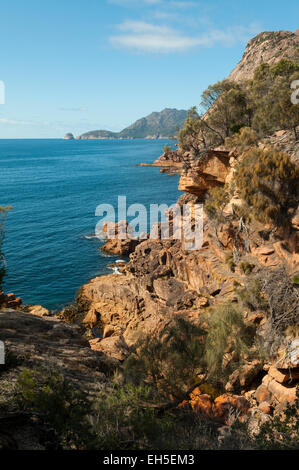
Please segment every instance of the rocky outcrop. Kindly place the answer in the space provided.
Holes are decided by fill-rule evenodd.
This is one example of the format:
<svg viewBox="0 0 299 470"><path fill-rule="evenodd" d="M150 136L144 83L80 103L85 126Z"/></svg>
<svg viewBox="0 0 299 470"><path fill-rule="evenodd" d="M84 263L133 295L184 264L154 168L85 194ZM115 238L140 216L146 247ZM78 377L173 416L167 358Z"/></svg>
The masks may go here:
<svg viewBox="0 0 299 470"><path fill-rule="evenodd" d="M23 368L31 368L50 367L58 370L70 380L82 386L92 394L96 392L105 378L102 371L107 369L109 361L103 353L92 351L87 340L83 338L81 328L77 325L70 325L55 317L46 317L42 318L28 313L11 309L0 309L0 339L5 343L5 349L10 351L16 355L22 357L22 367L11 373L10 380L14 382L16 374Z"/></svg>
<svg viewBox="0 0 299 470"><path fill-rule="evenodd" d="M22 299L19 297L16 298L14 294L12 293L4 294L4 292L0 291L0 308L16 308L20 307L22 303Z"/></svg>
<svg viewBox="0 0 299 470"><path fill-rule="evenodd" d="M141 241L141 240L133 236L133 232L131 228L127 222L123 220L118 222L119 223L109 222L105 223L102 229L102 231L107 240L104 245L101 246L101 251L111 254L117 254L127 256L132 253L133 253L136 247ZM145 234L144 238L147 238L147 234Z"/></svg>
<svg viewBox="0 0 299 470"><path fill-rule="evenodd" d="M63 139L68 140L72 140L74 139L74 135L71 133L67 133L63 138Z"/></svg>
<svg viewBox="0 0 299 470"><path fill-rule="evenodd" d="M40 305L28 305L30 306L26 306L26 311L32 315L34 315L40 317L46 317L51 316L51 312L47 309L44 307Z"/></svg>
<svg viewBox="0 0 299 470"><path fill-rule="evenodd" d="M202 393L199 385L190 394L190 399L183 402L178 406L183 408L190 405L196 414L197 414L202 418L213 420L226 425L232 424L231 419L235 413L240 419L248 417L251 404L243 397L227 393L219 396L214 399L208 394Z"/></svg>
<svg viewBox="0 0 299 470"><path fill-rule="evenodd" d="M299 31L298 29L297 29L294 33L289 31L262 32L252 39L248 43L242 58L240 62L228 77L230 80L239 81L247 80L252 78L255 68L264 63L274 64L283 59L289 59L298 63Z"/></svg>
<svg viewBox="0 0 299 470"><path fill-rule="evenodd" d="M40 318L34 314L10 309L0 309L0 340L4 342L6 358L10 358L4 366L0 366L0 449L41 450L52 450L61 448L56 432L43 418L29 410L22 411L17 407L13 398L15 394L15 387L19 374L25 369L44 371L48 374L50 370L60 373L70 385L83 391L92 400L97 397L99 392L106 386L107 380L105 374L108 370L113 369L119 361L107 356L99 350L92 350L87 340L82 337L82 329L77 325L66 324L60 319L48 316Z"/></svg>
<svg viewBox="0 0 299 470"><path fill-rule="evenodd" d="M149 166L154 167L152 166L162 167L160 171L162 173L179 173L182 171L184 164L184 160L182 154L175 150L170 150L165 152L157 159L151 164L142 163L137 166Z"/></svg>
<svg viewBox="0 0 299 470"><path fill-rule="evenodd" d="M91 326L97 325L101 332L102 337L92 342L91 346L121 361L127 356L129 347L143 334L156 334L178 315L201 322L205 328L205 308L228 300L236 302L236 286L243 287L265 269L276 270L284 266L288 277L298 270L298 225L295 219L292 227L284 233L256 222L250 223L250 231L243 230L238 221L231 217L234 206L242 202L235 193L225 210L227 221L218 224L216 233L214 223L204 216L202 247L196 251L185 251L184 240L149 239L141 242L135 248L123 270L123 276L112 275L98 277L92 280L81 289L78 301L88 305L85 321ZM277 351L278 357L273 357L273 366L279 360L277 375L273 378L273 368L265 371L261 360L248 360L242 367L231 375L225 388L230 397L243 392L245 398L250 398L252 406L265 416L270 413L282 402L294 400L297 381L297 344L285 338L280 346L282 352ZM208 189L229 183L239 156L221 148L207 151L199 160L192 162L188 172L181 175L180 188L186 192L179 201L179 205L197 203L204 198ZM244 310L244 319L249 326L254 324L266 345L269 324L265 312L249 308ZM218 416L221 422L226 422L228 416L218 408L215 400L203 392L193 405L207 416ZM278 145L286 145L293 149L293 144L285 140L285 133L276 134L270 138ZM235 254L237 259L232 266L227 260ZM225 396L225 403L233 403ZM280 382L279 374L285 378ZM161 223L159 235L163 232ZM289 367L290 375L285 373Z"/></svg>
<svg viewBox="0 0 299 470"><path fill-rule="evenodd" d="M219 186L223 186L228 175L231 169L230 159L235 157L230 152L222 150L210 150L205 153L185 172L181 176L179 184L179 190L193 194L201 198L206 194L209 189Z"/></svg>

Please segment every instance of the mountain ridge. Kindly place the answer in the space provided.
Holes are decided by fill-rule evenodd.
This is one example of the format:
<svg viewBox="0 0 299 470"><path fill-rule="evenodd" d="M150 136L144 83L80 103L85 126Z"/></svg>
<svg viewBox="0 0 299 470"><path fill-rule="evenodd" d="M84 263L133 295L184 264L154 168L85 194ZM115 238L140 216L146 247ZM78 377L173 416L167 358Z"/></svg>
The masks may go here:
<svg viewBox="0 0 299 470"><path fill-rule="evenodd" d="M119 132L114 132L107 130L95 130L84 133L77 137L77 139L128 139L145 138L152 139L173 137L177 134L177 129L182 127L187 116L187 110L179 110L175 108L166 108L159 112L153 112L146 116L139 119Z"/></svg>

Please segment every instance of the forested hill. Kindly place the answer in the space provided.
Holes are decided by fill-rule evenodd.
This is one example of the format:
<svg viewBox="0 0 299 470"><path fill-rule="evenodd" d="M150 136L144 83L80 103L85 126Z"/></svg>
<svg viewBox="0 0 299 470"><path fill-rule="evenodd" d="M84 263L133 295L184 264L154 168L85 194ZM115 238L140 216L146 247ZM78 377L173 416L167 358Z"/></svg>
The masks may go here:
<svg viewBox="0 0 299 470"><path fill-rule="evenodd" d="M178 129L182 128L187 115L187 111L167 108L160 112L154 112L145 117L138 120L134 123L118 133L105 130L96 130L85 133L80 136L79 139L90 139L121 138L160 138L174 136L177 134Z"/></svg>

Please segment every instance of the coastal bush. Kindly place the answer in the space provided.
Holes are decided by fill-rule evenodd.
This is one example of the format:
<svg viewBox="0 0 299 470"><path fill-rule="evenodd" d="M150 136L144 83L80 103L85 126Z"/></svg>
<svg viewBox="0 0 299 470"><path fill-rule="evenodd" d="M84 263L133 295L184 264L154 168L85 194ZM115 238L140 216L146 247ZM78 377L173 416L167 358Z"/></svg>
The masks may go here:
<svg viewBox="0 0 299 470"><path fill-rule="evenodd" d="M291 326L296 327L299 323L299 294L297 286L293 283L291 278L284 265L272 269L265 269L260 272L260 284L269 305L267 313L268 322L267 323L267 351L270 356L275 353L285 338L285 330Z"/></svg>
<svg viewBox="0 0 299 470"><path fill-rule="evenodd" d="M268 307L268 302L262 289L261 283L259 279L250 279L245 285L244 287L236 287L235 292L242 306L247 309L249 308L252 311L258 310L262 310L266 311Z"/></svg>
<svg viewBox="0 0 299 470"><path fill-rule="evenodd" d="M228 266L231 271L234 272L235 272L236 265L234 261L234 258L232 250L231 252L227 253L225 257L225 262Z"/></svg>
<svg viewBox="0 0 299 470"><path fill-rule="evenodd" d="M125 384L100 393L96 400L94 412L90 419L92 430L95 436L100 449L138 449L151 448L151 443L163 435L171 432L171 419L166 415L160 419L157 415L157 410L153 401L154 396L151 387L147 385L139 385Z"/></svg>
<svg viewBox="0 0 299 470"><path fill-rule="evenodd" d="M25 369L19 374L15 389L15 402L19 409L25 411L29 411L36 415L45 422L53 426L63 445L72 448L85 448L92 443L93 437L88 420L88 416L91 411L91 406L87 398L87 394L66 380L64 376L55 370L40 368L42 369Z"/></svg>
<svg viewBox="0 0 299 470"><path fill-rule="evenodd" d="M229 302L215 306L211 309L208 321L208 331L205 344L205 359L208 377L210 381L217 382L224 385L226 383L228 376L242 365L245 356L249 354L254 342L255 332L244 323L242 311L239 307Z"/></svg>
<svg viewBox="0 0 299 470"><path fill-rule="evenodd" d="M202 124L206 127L206 131L214 134L215 138L219 140L219 143L224 144L226 138L230 136L237 131L244 125L250 125L250 114L246 94L244 88L240 85L227 79L209 86L202 94L201 108L205 111L208 111Z"/></svg>
<svg viewBox="0 0 299 470"><path fill-rule="evenodd" d="M299 65L289 60L283 59L276 64L272 65L265 63L261 65L255 70L253 79L250 84L248 91L248 98L252 105L253 109L253 113L252 126L264 134L280 129L289 129L293 131L296 141L298 138L296 128L299 124L299 104L292 104L291 95L293 91L290 86L293 81L299 79Z"/></svg>
<svg viewBox="0 0 299 470"><path fill-rule="evenodd" d="M199 153L202 148L203 144L203 136L201 119L196 110L196 107L192 107L189 111L183 127L178 133L178 141L180 149L185 152L192 152L195 156Z"/></svg>
<svg viewBox="0 0 299 470"><path fill-rule="evenodd" d="M5 350L5 364L0 364L0 377L3 372L6 372L17 367L22 364L22 363L24 359L22 356L16 354L11 350L6 347Z"/></svg>
<svg viewBox="0 0 299 470"><path fill-rule="evenodd" d="M231 149L236 149L240 154L248 150L252 147L257 146L259 138L258 133L253 129L246 126L241 128L239 132L235 134L231 137L227 137L225 140L225 146Z"/></svg>
<svg viewBox="0 0 299 470"><path fill-rule="evenodd" d="M275 415L272 420L262 424L258 433L254 440L256 448L267 450L299 450L299 385L297 385L296 395L296 399L294 403L287 403L286 407L283 411L282 415Z"/></svg>
<svg viewBox="0 0 299 470"><path fill-rule="evenodd" d="M200 107L202 111L202 116L197 112L194 106L189 112L183 128L178 134L179 148L185 152L189 152L197 156L200 151L223 143L230 148L236 148L239 152L243 152L256 145L259 137L261 138L280 129L288 129L293 131L295 139L298 140L299 110L299 105L292 103L291 97L293 90L290 86L292 82L299 79L299 65L292 61L284 59L273 65L265 63L256 68L253 79L238 84L229 80L224 80L211 85L203 92Z"/></svg>
<svg viewBox="0 0 299 470"><path fill-rule="evenodd" d="M171 152L172 152L172 148L167 144L165 144L163 148L163 152L167 155L168 154Z"/></svg>
<svg viewBox="0 0 299 470"><path fill-rule="evenodd" d="M215 449L219 448L217 428L216 424L206 421L189 409L178 408L166 409L159 401L152 388L148 385L137 385L127 384L123 386L119 386L101 393L97 400L95 408L96 412L91 419L92 430L96 437L97 449L109 450L113 449L120 450L133 449L137 450L168 449L176 450L191 449Z"/></svg>
<svg viewBox="0 0 299 470"><path fill-rule="evenodd" d="M228 203L230 198L228 187L226 185L222 187L216 187L209 190L207 197L204 203L204 209L210 219L212 219L218 222L222 222L226 219L223 214L223 210Z"/></svg>
<svg viewBox="0 0 299 470"><path fill-rule="evenodd" d="M277 226L286 225L290 220L298 204L299 170L291 161L289 156L275 150L263 150L255 148L248 151L236 170L235 179L241 198L245 200L255 218L262 223L271 223Z"/></svg>
<svg viewBox="0 0 299 470"><path fill-rule="evenodd" d="M254 264L247 262L249 261L244 261L239 264L239 266L241 271L245 274L250 274L254 268L255 266Z"/></svg>
<svg viewBox="0 0 299 470"><path fill-rule="evenodd" d="M166 327L157 335L149 335L140 339L136 344L130 356L124 363L124 372L127 380L136 383L152 383L156 389L165 397L174 397L179 399L183 397L188 389L194 384L194 378L202 369L202 364L204 352L204 339L206 332L200 327L181 317L177 317L171 324Z"/></svg>

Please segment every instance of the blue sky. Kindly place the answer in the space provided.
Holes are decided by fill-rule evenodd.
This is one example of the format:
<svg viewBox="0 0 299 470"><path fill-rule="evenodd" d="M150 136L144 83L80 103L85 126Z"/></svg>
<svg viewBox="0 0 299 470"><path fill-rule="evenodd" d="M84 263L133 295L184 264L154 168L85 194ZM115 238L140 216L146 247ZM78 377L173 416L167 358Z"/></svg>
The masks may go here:
<svg viewBox="0 0 299 470"><path fill-rule="evenodd" d="M240 59L248 40L259 32L267 30L294 30L298 29L299 5L297 0L282 1L254 0L243 2L230 0L184 0L9 0L1 3L0 30L1 45L0 52L1 63L0 78L5 84L6 102L0 106L0 138L42 138L61 137L68 131L77 135L88 130L99 129L119 130L153 111L159 111L166 107L186 109L199 103L201 93L209 84L226 77Z"/></svg>

